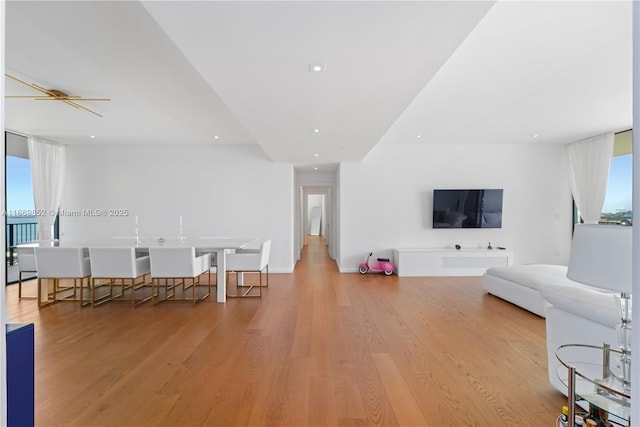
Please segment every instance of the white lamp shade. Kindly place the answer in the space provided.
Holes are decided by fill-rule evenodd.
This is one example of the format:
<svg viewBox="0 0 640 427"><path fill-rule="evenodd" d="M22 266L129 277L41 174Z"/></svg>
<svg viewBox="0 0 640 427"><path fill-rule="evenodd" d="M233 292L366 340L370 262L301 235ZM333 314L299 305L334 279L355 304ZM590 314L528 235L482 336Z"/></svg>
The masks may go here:
<svg viewBox="0 0 640 427"><path fill-rule="evenodd" d="M592 224L577 224L575 227L568 268L567 277L573 281L600 288L627 293L631 293L632 287L632 227L628 226L600 225Z"/></svg>

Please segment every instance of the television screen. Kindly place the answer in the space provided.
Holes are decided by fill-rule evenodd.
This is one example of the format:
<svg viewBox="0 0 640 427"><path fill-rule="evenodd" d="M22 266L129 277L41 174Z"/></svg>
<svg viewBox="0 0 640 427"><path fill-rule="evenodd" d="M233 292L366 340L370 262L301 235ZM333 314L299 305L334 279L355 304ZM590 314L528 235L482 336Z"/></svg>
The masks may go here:
<svg viewBox="0 0 640 427"><path fill-rule="evenodd" d="M435 189L433 193L433 228L502 228L502 209L503 189L456 189L452 190L442 189Z"/></svg>

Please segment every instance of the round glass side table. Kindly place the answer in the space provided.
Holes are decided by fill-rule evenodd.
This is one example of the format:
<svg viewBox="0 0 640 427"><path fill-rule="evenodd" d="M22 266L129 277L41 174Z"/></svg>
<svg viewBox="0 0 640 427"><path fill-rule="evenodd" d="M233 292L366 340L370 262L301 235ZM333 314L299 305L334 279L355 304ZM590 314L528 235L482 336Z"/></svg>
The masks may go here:
<svg viewBox="0 0 640 427"><path fill-rule="evenodd" d="M613 349L606 343L601 346L585 344L567 344L559 346L555 353L556 357L561 364L557 372L558 377L567 387L569 414L569 427L575 426L576 401L583 401L606 412L610 421L616 424L630 426L631 392L622 388L621 369L619 359L622 353L619 349Z"/></svg>

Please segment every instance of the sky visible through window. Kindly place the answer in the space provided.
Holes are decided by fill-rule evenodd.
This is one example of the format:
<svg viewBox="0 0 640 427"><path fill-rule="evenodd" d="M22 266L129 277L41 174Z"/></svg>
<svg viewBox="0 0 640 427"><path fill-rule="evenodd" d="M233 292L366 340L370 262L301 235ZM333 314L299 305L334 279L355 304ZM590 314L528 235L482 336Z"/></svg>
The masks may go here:
<svg viewBox="0 0 640 427"><path fill-rule="evenodd" d="M632 153L626 155L613 157L611 161L610 173L605 200L602 211L604 213L616 213L632 210Z"/></svg>
<svg viewBox="0 0 640 427"><path fill-rule="evenodd" d="M6 156L6 205L7 213L15 212L20 210L35 211L33 196L31 171L29 159L25 159L11 156Z"/></svg>
<svg viewBox="0 0 640 427"><path fill-rule="evenodd" d="M9 226L7 229L6 242L7 247L16 245L21 243L34 241L37 237L38 228L36 224L37 220L35 214L30 160L12 156L5 156L6 172L6 183L5 187L6 195L5 217L4 219Z"/></svg>

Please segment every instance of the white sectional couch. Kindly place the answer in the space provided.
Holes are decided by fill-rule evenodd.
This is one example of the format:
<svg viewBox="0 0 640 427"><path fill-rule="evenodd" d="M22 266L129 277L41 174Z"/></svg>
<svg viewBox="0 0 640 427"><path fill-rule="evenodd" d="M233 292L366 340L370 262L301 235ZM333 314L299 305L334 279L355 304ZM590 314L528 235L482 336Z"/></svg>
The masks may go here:
<svg viewBox="0 0 640 427"><path fill-rule="evenodd" d="M582 286L566 277L567 267L561 265L533 264L531 265L503 266L489 268L482 277L483 289L488 293L517 305L541 317L545 317L545 301L538 291L539 287L549 284L563 284L569 286Z"/></svg>
<svg viewBox="0 0 640 427"><path fill-rule="evenodd" d="M590 344L600 346L606 342L617 348L618 342L615 326L620 323L620 317L613 292L595 288L572 281L566 278L567 267L555 265L521 265L515 266L490 268L482 277L483 288L487 292L521 307L546 319L546 332L548 375L552 385L566 395L567 389L558 377L558 368L561 366L555 355L556 348L563 344ZM601 360L593 360L594 364Z"/></svg>

